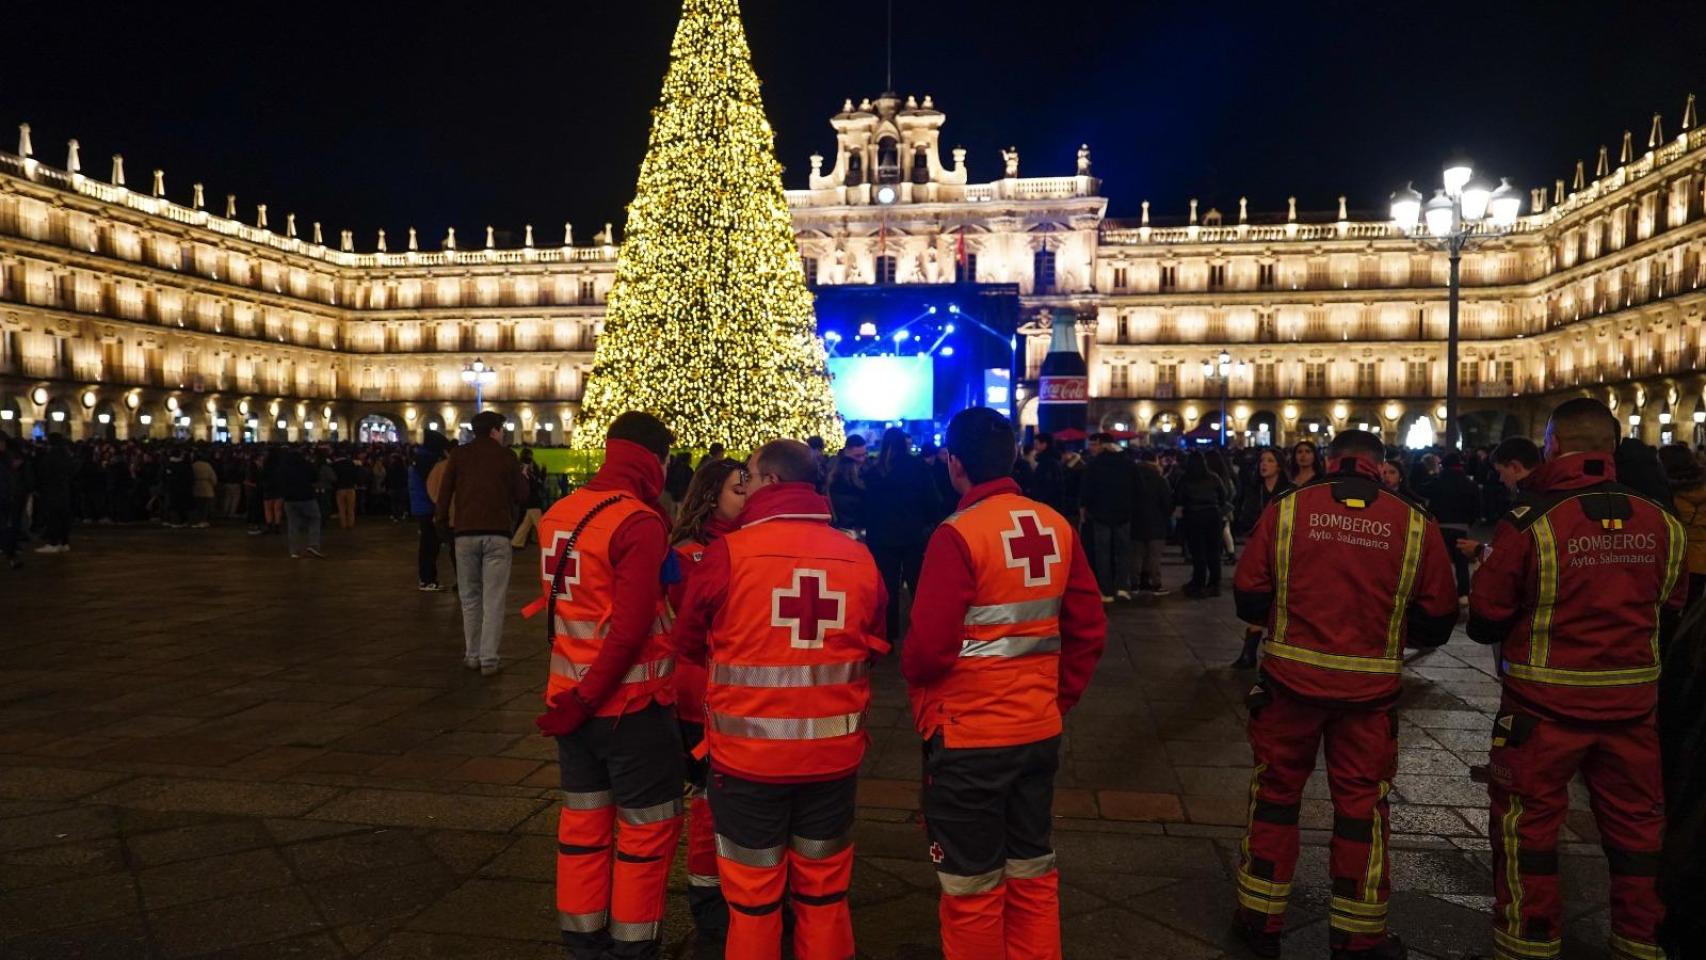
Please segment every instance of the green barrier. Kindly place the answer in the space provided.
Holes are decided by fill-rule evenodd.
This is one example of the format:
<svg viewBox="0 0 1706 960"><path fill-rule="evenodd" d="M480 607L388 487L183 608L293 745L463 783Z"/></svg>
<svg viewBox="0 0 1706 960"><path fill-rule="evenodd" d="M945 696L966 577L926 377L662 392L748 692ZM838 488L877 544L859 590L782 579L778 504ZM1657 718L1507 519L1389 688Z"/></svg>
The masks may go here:
<svg viewBox="0 0 1706 960"><path fill-rule="evenodd" d="M551 478L566 474L571 488L579 487L592 477L603 464L605 456L604 450L579 450L560 447L530 447L535 463L540 465ZM707 453L702 449L686 450L691 456L692 463L696 465ZM745 461L746 453L741 451L730 451L725 455Z"/></svg>

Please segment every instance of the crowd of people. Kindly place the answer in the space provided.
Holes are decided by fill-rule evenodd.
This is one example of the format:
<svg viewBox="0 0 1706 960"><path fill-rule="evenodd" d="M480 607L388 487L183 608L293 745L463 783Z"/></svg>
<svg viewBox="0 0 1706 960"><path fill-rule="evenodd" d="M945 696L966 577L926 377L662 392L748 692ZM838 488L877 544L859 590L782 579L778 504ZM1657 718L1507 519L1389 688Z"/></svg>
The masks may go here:
<svg viewBox="0 0 1706 960"><path fill-rule="evenodd" d="M15 562L20 531L42 537L41 553L67 552L73 522L158 522L179 528L244 517L255 535L286 528L291 556L320 557L320 517L416 519L420 590L439 590L438 555L450 544L469 670L497 674L513 554L537 537L541 594L524 612L543 613L553 649L540 731L557 739L562 779L556 902L571 957L657 956L669 862L686 828L689 901L705 955L776 957L787 924L800 960L851 956L852 815L872 664L897 647L923 752L925 830L941 888L942 949L950 960L1008 954L1060 957L1058 879L1049 827L1063 716L1085 692L1104 644L1109 605L1167 595L1161 564L1170 543L1189 561L1188 599L1215 597L1232 562L1235 609L1247 626L1238 668L1259 668L1247 701L1255 774L1237 874L1236 931L1256 956L1278 957L1297 854L1300 795L1324 743L1334 808L1329 943L1334 960L1403 960L1405 947L1387 928L1389 808L1406 651L1440 645L1466 620L1470 639L1496 647L1502 694L1487 764L1498 956L1545 960L1562 949L1556 849L1571 778L1584 777L1610 862L1613 956L1649 960L1701 937L1706 784L1693 759L1706 740L1706 607L1694 603L1706 582L1706 473L1697 450L1625 439L1605 406L1584 398L1560 405L1540 442L1519 438L1468 451L1395 452L1359 429L1285 449L1135 449L1098 434L1082 454L1040 433L1022 449L1007 419L981 407L956 414L940 447L889 428L872 449L858 434L831 455L820 439L770 441L742 462L715 448L694 464L657 417L631 412L612 423L603 466L583 487L554 499L530 452L509 449L501 413L479 413L464 445L430 432L419 445L226 447L0 439L0 545Z"/></svg>

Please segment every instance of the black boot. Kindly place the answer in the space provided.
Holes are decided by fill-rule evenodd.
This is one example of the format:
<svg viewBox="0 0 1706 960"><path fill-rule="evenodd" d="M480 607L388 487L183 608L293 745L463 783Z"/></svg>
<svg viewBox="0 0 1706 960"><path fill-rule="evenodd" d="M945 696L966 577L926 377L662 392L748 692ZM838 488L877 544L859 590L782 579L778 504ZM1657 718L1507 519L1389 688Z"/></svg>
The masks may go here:
<svg viewBox="0 0 1706 960"><path fill-rule="evenodd" d="M1241 654L1233 663L1233 669L1245 670L1254 669L1258 664L1258 654L1263 635L1260 631L1247 631L1244 636Z"/></svg>
<svg viewBox="0 0 1706 960"><path fill-rule="evenodd" d="M1331 950L1331 960L1407 960L1408 954L1407 949L1399 937L1389 933L1386 939L1376 946L1360 950L1352 950L1336 947Z"/></svg>
<svg viewBox="0 0 1706 960"><path fill-rule="evenodd" d="M1281 955L1281 935L1265 931L1264 924L1265 919L1252 914L1240 908L1235 910L1232 924L1235 933L1250 953L1264 960L1271 960Z"/></svg>

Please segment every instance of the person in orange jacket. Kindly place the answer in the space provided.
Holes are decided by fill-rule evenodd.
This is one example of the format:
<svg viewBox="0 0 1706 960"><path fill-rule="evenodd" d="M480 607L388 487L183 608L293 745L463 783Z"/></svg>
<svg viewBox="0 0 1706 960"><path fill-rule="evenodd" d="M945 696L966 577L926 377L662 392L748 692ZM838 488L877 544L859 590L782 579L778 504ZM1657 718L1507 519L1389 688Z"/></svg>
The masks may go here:
<svg viewBox="0 0 1706 960"><path fill-rule="evenodd" d="M688 898L702 957L720 956L728 928L727 906L720 889L714 828L707 794L708 762L690 755L704 740L704 699L708 674L703 665L678 659L673 677L676 713L688 755L685 760L690 780L687 838ZM748 473L742 463L728 458L704 462L694 474L682 497L679 516L670 536L683 576L667 589L671 608L680 611L685 600L687 582L704 558L710 544L738 527L737 520L746 502Z"/></svg>
<svg viewBox="0 0 1706 960"><path fill-rule="evenodd" d="M1016 435L1008 419L989 408L970 408L955 415L947 429L948 471L960 499L957 511L938 526L927 546L908 635L900 657L917 728L925 740L922 801L929 848L942 890L939 912L945 960L1051 960L1061 957L1058 876L1051 838L1052 802L1064 714L1082 697L1105 644L1106 624L1099 587L1073 525L1052 508L1023 496L1011 476L1017 453Z"/></svg>
<svg viewBox="0 0 1706 960"><path fill-rule="evenodd" d="M1398 725L1393 709L1400 694L1404 648L1437 646L1448 639L1459 614L1448 546L1427 511L1381 483L1384 446L1370 431L1346 430L1333 437L1326 472L1275 499L1261 514L1235 571L1235 601L1240 619L1268 628L1260 676L1247 697L1249 738L1256 766L1251 777L1249 819L1236 874L1238 905L1233 923L1252 953L1277 958L1299 850L1299 816L1303 787L1324 747L1335 818L1328 866L1332 880L1328 939L1333 960L1403 960L1406 947L1387 930L1389 794L1396 771Z"/></svg>
<svg viewBox="0 0 1706 960"><path fill-rule="evenodd" d="M1556 407L1546 429L1544 462L1525 482L1526 498L1497 525L1491 549L1472 580L1468 633L1473 640L1501 647L1503 698L1495 721L1488 765L1494 881L1494 955L1502 960L1546 960L1562 955L1563 908L1559 882L1558 837L1569 803L1569 784L1579 771L1587 787L1610 870L1611 956L1617 960L1664 960L1661 933L1665 910L1657 889L1665 829L1665 804L1659 736L1655 719L1662 656L1687 597L1686 532L1664 506L1617 482L1618 422L1604 403L1584 396Z"/></svg>
<svg viewBox="0 0 1706 960"><path fill-rule="evenodd" d="M870 698L868 675L871 659L885 651L886 594L870 552L830 525L830 505L815 489L816 465L808 446L782 439L762 446L749 460L749 497L735 529L709 545L689 583L672 639L678 657L687 662L709 662L704 714L711 769L709 796L715 828L721 886L730 911L727 955L738 960L776 960L780 957L785 896L796 920L793 943L796 960L845 960L855 953L847 896L852 872L856 774L866 748L865 714Z"/></svg>
<svg viewBox="0 0 1706 960"><path fill-rule="evenodd" d="M542 732L557 739L563 796L559 817L556 898L563 941L573 960L653 960L658 956L669 868L681 830L683 769L680 733L671 707L669 621L661 583L669 557L668 526L656 504L663 483L663 462L674 439L669 430L651 414L632 412L616 417L608 431L605 463L588 484L552 505L539 522L543 595L523 613L546 612L552 642L545 712L536 722Z"/></svg>

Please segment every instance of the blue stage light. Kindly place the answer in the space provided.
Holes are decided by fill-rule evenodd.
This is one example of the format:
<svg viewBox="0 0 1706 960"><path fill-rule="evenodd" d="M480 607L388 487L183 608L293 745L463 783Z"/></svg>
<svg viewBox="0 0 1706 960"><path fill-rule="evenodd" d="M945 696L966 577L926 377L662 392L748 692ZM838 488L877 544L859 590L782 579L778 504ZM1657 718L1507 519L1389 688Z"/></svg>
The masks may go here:
<svg viewBox="0 0 1706 960"><path fill-rule="evenodd" d="M931 305L928 309L928 313L933 315L937 313L938 309L935 305Z"/></svg>
<svg viewBox="0 0 1706 960"><path fill-rule="evenodd" d="M876 326L874 322L867 321L861 324L859 328L859 336L877 336L877 331Z"/></svg>
<svg viewBox="0 0 1706 960"><path fill-rule="evenodd" d="M946 325L944 329L945 333L950 334L954 333L956 328L952 323Z"/></svg>
<svg viewBox="0 0 1706 960"><path fill-rule="evenodd" d="M949 312L952 314L957 314L960 312L957 304L949 304Z"/></svg>
<svg viewBox="0 0 1706 960"><path fill-rule="evenodd" d="M951 346L943 346L939 352L942 357L952 357L954 354L954 348Z"/></svg>
<svg viewBox="0 0 1706 960"><path fill-rule="evenodd" d="M905 330L899 330L892 335L896 343L899 343L907 339L909 335Z"/></svg>

